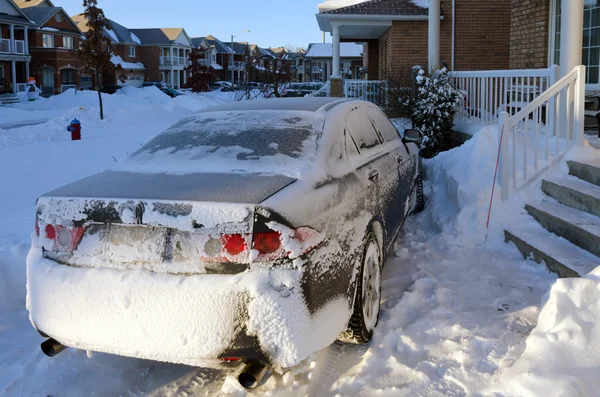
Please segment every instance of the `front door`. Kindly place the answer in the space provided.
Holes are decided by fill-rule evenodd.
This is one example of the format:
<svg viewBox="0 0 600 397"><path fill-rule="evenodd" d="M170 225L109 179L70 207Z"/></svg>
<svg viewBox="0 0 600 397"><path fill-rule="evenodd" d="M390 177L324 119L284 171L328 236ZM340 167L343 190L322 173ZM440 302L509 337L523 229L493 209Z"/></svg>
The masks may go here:
<svg viewBox="0 0 600 397"><path fill-rule="evenodd" d="M42 92L42 96L49 96L54 95L54 71L51 69L44 68L43 71Z"/></svg>

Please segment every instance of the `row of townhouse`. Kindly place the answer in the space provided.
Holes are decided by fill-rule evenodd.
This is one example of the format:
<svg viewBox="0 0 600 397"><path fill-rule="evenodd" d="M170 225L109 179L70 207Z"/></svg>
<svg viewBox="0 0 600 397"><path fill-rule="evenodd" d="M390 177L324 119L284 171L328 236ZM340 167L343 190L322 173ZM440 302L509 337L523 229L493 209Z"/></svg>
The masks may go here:
<svg viewBox="0 0 600 397"><path fill-rule="evenodd" d="M71 52L78 47L88 27L83 15L70 16L60 7L55 6L51 0L0 0L0 94L15 93L25 90L28 78L34 77L44 96L56 94L70 88L87 89L103 86L121 84L114 72L104 72L97 83L95 75L84 66ZM213 36L199 37L189 37L184 28L164 28L130 29L108 18L104 36L113 46L112 63L121 66L127 79L125 85L139 86L146 81L161 81L177 89L185 87L187 82L186 67L190 65L189 54L194 49L205 49L205 58L200 62L213 69L216 79L246 81L253 77L259 82L267 78L260 73L271 71L271 65L278 60L287 60L290 65L288 73L292 79L303 79L302 61L295 61L295 57L301 58L301 54L290 53L283 48L269 49L241 42L225 43ZM255 71L256 76L251 76L251 69Z"/></svg>

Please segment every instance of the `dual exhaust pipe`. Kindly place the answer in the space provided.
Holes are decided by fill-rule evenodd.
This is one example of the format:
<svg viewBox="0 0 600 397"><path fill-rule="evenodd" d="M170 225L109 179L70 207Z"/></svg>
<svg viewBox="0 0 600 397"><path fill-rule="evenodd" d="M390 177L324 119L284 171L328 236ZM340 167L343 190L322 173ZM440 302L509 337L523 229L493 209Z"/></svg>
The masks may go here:
<svg viewBox="0 0 600 397"><path fill-rule="evenodd" d="M256 363L246 364L238 376L238 381L240 385L247 389L254 389L259 385L268 371L268 367L262 364ZM54 357L66 349L68 347L53 339L55 338L49 338L41 344L41 349L46 356L50 357Z"/></svg>

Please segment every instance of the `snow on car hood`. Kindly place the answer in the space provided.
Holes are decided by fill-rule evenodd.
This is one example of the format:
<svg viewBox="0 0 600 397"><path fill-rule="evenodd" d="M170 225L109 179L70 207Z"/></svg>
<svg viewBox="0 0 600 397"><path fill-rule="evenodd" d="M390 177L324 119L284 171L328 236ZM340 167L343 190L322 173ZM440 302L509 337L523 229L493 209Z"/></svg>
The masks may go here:
<svg viewBox="0 0 600 397"><path fill-rule="evenodd" d="M211 173L236 173L240 174L259 173L299 178L312 164L324 124L324 116L320 113L301 111L233 111L203 112L186 118L151 140L128 159L118 165L114 170L127 172L148 173L185 174L202 172Z"/></svg>

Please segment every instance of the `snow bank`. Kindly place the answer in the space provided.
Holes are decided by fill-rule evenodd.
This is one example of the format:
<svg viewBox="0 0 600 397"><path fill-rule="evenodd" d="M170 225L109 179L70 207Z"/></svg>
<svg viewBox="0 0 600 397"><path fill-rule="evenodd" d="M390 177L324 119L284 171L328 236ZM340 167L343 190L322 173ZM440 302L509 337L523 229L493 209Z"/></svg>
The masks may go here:
<svg viewBox="0 0 600 397"><path fill-rule="evenodd" d="M484 128L470 140L460 147L440 154L432 159L423 161L426 177L432 182L427 185L427 204L432 210L428 212L433 225L441 232L447 233L455 239L455 243L463 246L483 243L498 152L498 133L496 125ZM518 204L522 197L518 195L503 203L500 199L500 187L496 185L490 234L495 242L503 243L502 234L507 220L513 215L522 212L524 206Z"/></svg>
<svg viewBox="0 0 600 397"><path fill-rule="evenodd" d="M526 348L521 357L512 367L505 370L496 386L501 392L511 395L527 397L546 396L600 396L600 379L597 372L600 365L600 294L600 266L584 278L558 279L544 298L544 303L536 327L527 339Z"/></svg>

